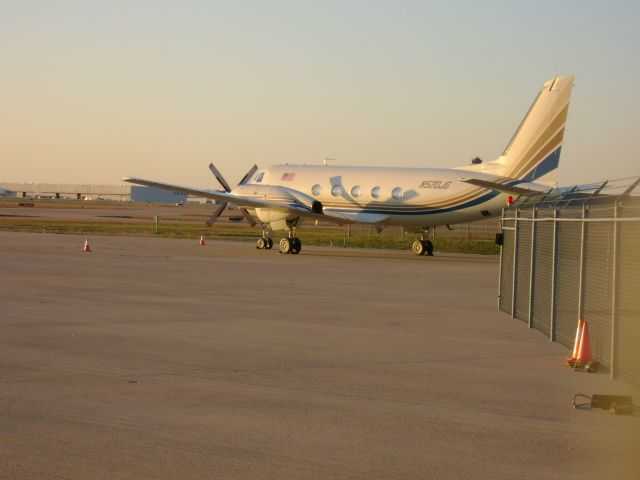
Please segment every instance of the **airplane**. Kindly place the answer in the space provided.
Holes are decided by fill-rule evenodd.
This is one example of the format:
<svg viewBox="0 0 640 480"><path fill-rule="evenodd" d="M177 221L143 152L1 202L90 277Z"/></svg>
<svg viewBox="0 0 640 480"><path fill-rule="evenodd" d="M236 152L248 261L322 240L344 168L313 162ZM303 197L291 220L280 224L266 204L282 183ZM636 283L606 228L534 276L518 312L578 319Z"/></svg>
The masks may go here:
<svg viewBox="0 0 640 480"><path fill-rule="evenodd" d="M327 221L339 224L366 224L375 226L379 233L385 226L403 226L406 231L420 235L411 247L414 255L433 255L433 244L428 238L429 230L440 225L458 224L501 215L502 209L524 196L547 195L556 188L556 173L558 168L573 81L573 76L559 76L546 81L502 154L495 160L484 163L478 159L468 165L450 168L407 168L319 165L278 164L260 170L255 164L233 189L212 163L209 168L225 191L195 188L139 178L125 177L123 181L213 199L219 204L207 222L210 227L229 204L237 205L250 225L260 224L263 231L256 248L269 250L273 247L272 232L278 230L287 232L278 245L281 254L299 254L303 244L295 234L302 221Z"/></svg>

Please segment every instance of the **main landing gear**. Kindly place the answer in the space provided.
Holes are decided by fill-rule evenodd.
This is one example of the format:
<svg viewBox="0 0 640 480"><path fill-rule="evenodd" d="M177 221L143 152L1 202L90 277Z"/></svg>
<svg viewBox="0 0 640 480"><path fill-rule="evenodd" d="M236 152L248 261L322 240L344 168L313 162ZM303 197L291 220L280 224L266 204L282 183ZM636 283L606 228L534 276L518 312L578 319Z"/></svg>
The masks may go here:
<svg viewBox="0 0 640 480"><path fill-rule="evenodd" d="M280 240L279 245L279 252L282 254L298 254L302 248L302 243L300 239L295 236L295 228L291 227L287 237ZM266 229L263 229L262 238L258 238L256 248L259 249L265 249L267 250L272 249L274 242L269 236Z"/></svg>
<svg viewBox="0 0 640 480"><path fill-rule="evenodd" d="M300 239L295 236L295 227L291 227L287 237L280 240L279 246L279 250L281 254L297 254L301 251L302 247L302 243Z"/></svg>
<svg viewBox="0 0 640 480"><path fill-rule="evenodd" d="M287 237L280 240L279 248L280 254L297 254L301 251L302 245L300 239L296 237L291 238Z"/></svg>
<svg viewBox="0 0 640 480"><path fill-rule="evenodd" d="M433 256L433 248L434 250L433 243L429 240L425 238L425 232L422 230L420 240L415 241L412 246L412 253L415 255L422 255Z"/></svg>

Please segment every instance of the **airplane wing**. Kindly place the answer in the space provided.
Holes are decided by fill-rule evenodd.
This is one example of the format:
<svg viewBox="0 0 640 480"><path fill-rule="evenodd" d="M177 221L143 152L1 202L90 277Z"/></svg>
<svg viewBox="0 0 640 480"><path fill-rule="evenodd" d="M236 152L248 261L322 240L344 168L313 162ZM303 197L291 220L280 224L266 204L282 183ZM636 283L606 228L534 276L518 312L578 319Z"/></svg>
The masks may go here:
<svg viewBox="0 0 640 480"><path fill-rule="evenodd" d="M243 206L253 208L268 208L275 207L275 204L263 200L237 196L229 193L219 191L204 189L200 189L150 180L132 177L125 177L121 180L129 183L179 192L188 194L200 197L209 198L223 202L230 202L239 206Z"/></svg>
<svg viewBox="0 0 640 480"><path fill-rule="evenodd" d="M151 180L132 177L125 177L121 180L129 183L168 190L174 191L205 198L210 198L222 202L229 202L241 207L254 208L266 208L298 214L312 219L329 221L341 224L352 223L374 223L379 220L352 219L349 215L336 212L328 211L321 213L314 212L307 206L300 202L296 202L293 197L289 203L281 203L264 199L244 196L215 190L201 189Z"/></svg>

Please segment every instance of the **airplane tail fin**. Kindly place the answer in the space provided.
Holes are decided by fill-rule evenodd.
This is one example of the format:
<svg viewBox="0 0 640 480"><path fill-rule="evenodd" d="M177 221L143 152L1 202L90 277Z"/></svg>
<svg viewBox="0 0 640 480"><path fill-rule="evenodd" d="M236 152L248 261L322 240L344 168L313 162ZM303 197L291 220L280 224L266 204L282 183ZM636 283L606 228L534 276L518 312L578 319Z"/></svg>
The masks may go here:
<svg viewBox="0 0 640 480"><path fill-rule="evenodd" d="M502 165L502 174L507 177L533 182L552 187L556 185L556 174L559 162L570 98L574 78L570 76L558 76L546 82L513 136L502 155L494 163Z"/></svg>

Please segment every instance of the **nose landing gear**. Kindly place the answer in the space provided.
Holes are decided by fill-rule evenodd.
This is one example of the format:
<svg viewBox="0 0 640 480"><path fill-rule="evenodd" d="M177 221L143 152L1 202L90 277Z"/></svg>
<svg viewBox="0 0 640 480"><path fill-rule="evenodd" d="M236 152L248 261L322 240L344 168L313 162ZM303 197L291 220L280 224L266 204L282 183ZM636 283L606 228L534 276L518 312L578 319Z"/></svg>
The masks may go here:
<svg viewBox="0 0 640 480"><path fill-rule="evenodd" d="M271 249L273 246L273 240L268 236L267 229L263 228L262 236L257 242L256 248L259 249Z"/></svg>
<svg viewBox="0 0 640 480"><path fill-rule="evenodd" d="M433 256L433 245L431 241L427 240L416 240L412 246L412 253L415 255L422 255Z"/></svg>
<svg viewBox="0 0 640 480"><path fill-rule="evenodd" d="M270 238L259 238L257 242L256 248L259 249L271 249L273 246L273 240Z"/></svg>

